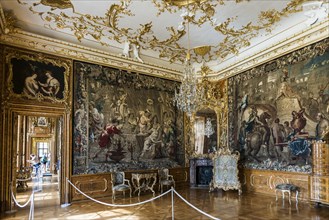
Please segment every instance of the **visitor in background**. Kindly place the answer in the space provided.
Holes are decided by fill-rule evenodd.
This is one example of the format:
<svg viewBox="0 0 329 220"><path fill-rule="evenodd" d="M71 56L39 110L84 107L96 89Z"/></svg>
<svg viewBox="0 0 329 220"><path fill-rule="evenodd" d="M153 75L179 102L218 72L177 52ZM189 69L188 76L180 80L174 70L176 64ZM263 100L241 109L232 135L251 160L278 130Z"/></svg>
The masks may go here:
<svg viewBox="0 0 329 220"><path fill-rule="evenodd" d="M43 173L46 172L46 165L48 161L47 156L45 153L42 157L40 163L41 161L42 167L42 171Z"/></svg>

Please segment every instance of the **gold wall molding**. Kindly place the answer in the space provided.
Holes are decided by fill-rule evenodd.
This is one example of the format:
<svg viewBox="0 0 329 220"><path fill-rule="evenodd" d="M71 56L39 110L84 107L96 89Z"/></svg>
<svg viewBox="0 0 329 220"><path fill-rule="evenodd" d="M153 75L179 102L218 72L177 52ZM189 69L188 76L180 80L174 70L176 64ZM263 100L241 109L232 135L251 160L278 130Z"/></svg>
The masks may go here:
<svg viewBox="0 0 329 220"><path fill-rule="evenodd" d="M72 175L71 181L75 186L83 192L90 195L94 198L106 197L110 197L112 194L111 177L110 173L101 173L99 174ZM189 167L181 167L177 168L170 168L169 173L174 176L176 187L174 188L179 189L189 187L189 179L190 181L189 172ZM81 194L71 186L69 186L72 190L72 201L80 201L88 199ZM125 178L131 181L132 173L136 173L138 171L125 171ZM157 172L157 170L148 170L151 172ZM155 187L155 190L158 190L158 187Z"/></svg>
<svg viewBox="0 0 329 220"><path fill-rule="evenodd" d="M299 34L289 38L285 38L276 44L270 45L265 49L242 60L238 60L232 64L219 70L214 73L216 74L209 75L210 79L215 81L231 77L249 69L257 66L279 57L287 54L311 44L323 40L329 36L329 19L310 27Z"/></svg>
<svg viewBox="0 0 329 220"><path fill-rule="evenodd" d="M176 70L154 65L137 62L132 59L125 59L119 56L120 55L116 56L106 52L81 46L79 45L49 38L23 31L19 29L14 29L16 30L8 34L0 35L0 43L23 48L40 52L48 53L54 55L81 61L113 67L133 72L143 73L143 74L179 81L181 77L181 73Z"/></svg>
<svg viewBox="0 0 329 220"><path fill-rule="evenodd" d="M262 170L244 169L239 177L244 176L246 181L241 181L243 186L247 191L257 193L269 194L275 196L275 186L279 184L286 183L290 183L300 187L301 191L298 197L304 200L309 200L309 189L310 185L309 174L298 173L286 172L270 170Z"/></svg>
<svg viewBox="0 0 329 220"><path fill-rule="evenodd" d="M109 179L104 178L93 180L91 180L89 179L76 182L76 186L84 192L87 192L91 194L96 193L103 193L107 191L110 187L109 186L110 181L107 180ZM81 194L76 190L74 190L75 194Z"/></svg>
<svg viewBox="0 0 329 220"><path fill-rule="evenodd" d="M112 194L111 179L110 175L108 172L107 174L103 174L79 175L72 176L71 182L79 189L85 193L91 195L95 198L96 197L110 196ZM86 199L85 197L72 187L70 186L72 190L72 199L73 201L77 201Z"/></svg>

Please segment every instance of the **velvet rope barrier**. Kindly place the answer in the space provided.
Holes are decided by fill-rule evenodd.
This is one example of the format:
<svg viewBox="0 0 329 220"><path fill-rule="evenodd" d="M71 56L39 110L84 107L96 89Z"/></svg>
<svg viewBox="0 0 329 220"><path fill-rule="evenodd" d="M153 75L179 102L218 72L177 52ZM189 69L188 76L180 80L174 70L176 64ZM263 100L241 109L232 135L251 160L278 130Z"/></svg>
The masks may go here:
<svg viewBox="0 0 329 220"><path fill-rule="evenodd" d="M220 220L220 219L210 215L207 213L199 209L190 203L178 193L173 189L172 189L174 193L188 205L197 211L206 216L212 219L219 220Z"/></svg>
<svg viewBox="0 0 329 220"><path fill-rule="evenodd" d="M171 192L172 210L172 219L174 219L174 201L173 197L174 193L188 205L200 213L212 219L217 220L221 220L199 209L190 203L183 197L177 192L172 188L166 192L160 195L148 200L146 200L142 202L130 204L116 204L106 203L95 199L89 196L76 187L68 178L66 178L68 183L76 190L81 194L87 198L95 202L106 206L115 207L128 207L135 206L147 203L155 200Z"/></svg>
<svg viewBox="0 0 329 220"><path fill-rule="evenodd" d="M91 200L97 203L108 206L115 207L128 207L135 206L147 203L155 200L169 193L171 190L168 191L160 195L148 200L146 200L142 202L130 204L116 204L106 203L95 199L91 197L84 193L74 185L71 181L67 179L67 180L71 185L74 189L75 189L81 194Z"/></svg>
<svg viewBox="0 0 329 220"><path fill-rule="evenodd" d="M25 204L22 205L18 203L18 201L16 199L12 189L12 183L10 183L10 185L11 195L13 200L18 207L22 208L26 207L29 203L31 203L30 208L29 216L29 220L33 220L34 218L34 192L33 190L31 195Z"/></svg>

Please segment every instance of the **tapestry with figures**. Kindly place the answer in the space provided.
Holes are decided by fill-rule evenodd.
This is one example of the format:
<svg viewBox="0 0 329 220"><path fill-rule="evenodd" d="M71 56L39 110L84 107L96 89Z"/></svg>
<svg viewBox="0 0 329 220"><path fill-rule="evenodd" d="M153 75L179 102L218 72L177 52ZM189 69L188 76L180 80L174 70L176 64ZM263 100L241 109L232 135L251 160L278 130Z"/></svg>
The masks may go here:
<svg viewBox="0 0 329 220"><path fill-rule="evenodd" d="M73 148L73 174L102 173L115 171L134 170L157 169L163 167L171 168L184 165L183 132L183 116L177 112L173 104L173 97L178 83L169 80L133 73L118 69L79 62L74 63L74 97Z"/></svg>
<svg viewBox="0 0 329 220"><path fill-rule="evenodd" d="M230 78L228 82L229 110L229 139L230 147L240 151L243 165L247 168L311 173L311 145L313 140L320 140L329 129L329 39L324 40L301 49Z"/></svg>

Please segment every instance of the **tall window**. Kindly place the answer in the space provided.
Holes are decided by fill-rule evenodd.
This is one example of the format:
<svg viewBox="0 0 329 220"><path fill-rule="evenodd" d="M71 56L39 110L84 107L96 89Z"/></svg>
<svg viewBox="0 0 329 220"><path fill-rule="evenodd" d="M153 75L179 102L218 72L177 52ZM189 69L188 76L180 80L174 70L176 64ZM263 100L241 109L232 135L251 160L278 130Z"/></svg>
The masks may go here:
<svg viewBox="0 0 329 220"><path fill-rule="evenodd" d="M41 157L44 155L48 155L49 151L49 143L47 142L37 142L38 157L40 158Z"/></svg>

